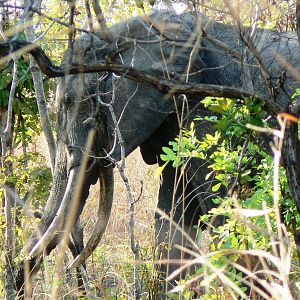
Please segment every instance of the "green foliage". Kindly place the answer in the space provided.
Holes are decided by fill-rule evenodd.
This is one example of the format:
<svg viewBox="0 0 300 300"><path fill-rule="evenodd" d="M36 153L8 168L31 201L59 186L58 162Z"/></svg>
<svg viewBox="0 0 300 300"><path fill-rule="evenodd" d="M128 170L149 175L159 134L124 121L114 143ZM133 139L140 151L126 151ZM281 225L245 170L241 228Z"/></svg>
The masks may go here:
<svg viewBox="0 0 300 300"><path fill-rule="evenodd" d="M41 133L41 128L35 94L33 81L29 66L29 62L27 58L21 58L18 62L18 84L14 93L13 114L19 117L18 123L14 124L15 142L15 146L19 145L21 141L25 138L26 143L32 142L35 136ZM12 71L10 66L0 72L0 109L6 109L8 104L11 85L12 83ZM52 87L52 82L45 82L44 86L47 97L51 92ZM21 125L20 117L24 123Z"/></svg>
<svg viewBox="0 0 300 300"><path fill-rule="evenodd" d="M99 290L99 295L106 299L126 299L134 293L132 287L134 283L134 277L133 270L136 263L130 253L126 258L122 257L121 261L116 257L115 253L112 253L110 247L103 244L98 246L93 255L93 259L96 264L101 266L101 270L102 274L97 273L96 277L101 279L101 283L100 285L96 283L95 285ZM159 272L156 270L154 262L154 250L152 245L139 246L139 256L140 256L138 268L140 281L139 282L143 295L142 299L153 299L157 297L161 283L159 276ZM116 259L116 264L107 266L108 259L112 259L111 255L115 261Z"/></svg>
<svg viewBox="0 0 300 300"><path fill-rule="evenodd" d="M25 58L19 58L18 63L17 69L18 69L17 75L18 79L18 85L16 88L15 93L16 103L21 102L26 103L33 111L33 107L35 107L35 112L37 111L36 107L35 98L33 94L34 89L32 77L31 73L29 69L29 62L27 57ZM12 82L12 65L9 65L0 71L0 108L5 108L8 103L9 94ZM21 40L25 37L22 33L19 38ZM14 107L17 108L18 106Z"/></svg>
<svg viewBox="0 0 300 300"><path fill-rule="evenodd" d="M50 183L52 178L51 171L45 164L45 158L38 154L29 152L25 158L23 155L6 157L6 162L10 163L10 169L0 168L0 182L1 182L13 188L12 192L22 199L26 200L26 204L28 208L42 212L49 194ZM24 214L18 203L14 203L12 210L12 221L14 224L14 248L18 253L23 246L25 241L29 237L32 228L28 224L34 223L34 220ZM0 214L0 227L1 237L5 236L5 231L6 227L4 218L4 214ZM0 256L0 270L3 275L5 263L4 265L5 256ZM3 240L0 247L0 253L5 254L7 250ZM1 187L0 192L0 198L3 199L5 190ZM3 296L2 291L4 288L0 280L0 295ZM23 258L20 256L15 259L15 263ZM23 225L27 223L27 227Z"/></svg>
<svg viewBox="0 0 300 300"><path fill-rule="evenodd" d="M213 208L209 213L201 217L197 231L197 243L200 247L203 243L203 233L201 227L201 223L210 224L218 216L224 216L226 221L223 226L213 227L210 235L211 253L209 260L210 268L205 264L198 268L197 274L193 275L196 279L198 274L205 274L204 280L196 280L199 287L206 289L205 299L226 299L226 291L221 292L222 298L215 294L220 292L220 282L216 275L216 269L226 275L227 280L244 293L246 289L242 282L242 273L234 266L246 258L237 251L259 250L274 254L271 236L278 233L278 226L274 209L273 158L260 149L258 145L251 142L261 140L246 128L246 124L250 123L259 126L264 126L264 113L262 109L263 104L256 102L251 99L245 99L243 104L234 99L216 98L205 98L202 103L220 116L204 118L215 124L216 131L214 135L206 136L200 142L196 137L195 127L193 123L189 130L184 130L181 137L170 143L170 147L163 147L162 160L184 170L184 165L191 157L205 159L209 162L210 171L205 178L208 179L213 176L219 182L211 187L212 192L217 192L222 185L229 191L225 198L217 197L211 200L216 204L220 204L217 208ZM282 219L292 235L294 228L300 229L300 218L294 202L291 198L284 169L280 168L279 196ZM248 267L253 268L257 261L251 257ZM242 151L246 144L247 151ZM198 117L195 122L203 119ZM245 135L248 139L245 144Z"/></svg>
<svg viewBox="0 0 300 300"><path fill-rule="evenodd" d="M30 152L26 154L26 157L23 155L7 158L11 161L13 173L9 173L4 169L0 169L0 181L11 185L15 187L15 191L21 198L28 197L29 192L30 207L35 210L43 211L46 201L49 195L49 188L52 178L51 171L49 167L45 164L45 158L39 154L34 152ZM3 188L0 193L0 197L3 197Z"/></svg>
<svg viewBox="0 0 300 300"><path fill-rule="evenodd" d="M0 107L2 108L7 106L9 97L9 85L11 81L11 75L10 73L6 71L7 72L2 71L0 75Z"/></svg>
<svg viewBox="0 0 300 300"><path fill-rule="evenodd" d="M196 136L196 131L194 123L192 122L189 130L183 129L179 137L169 143L170 147L163 147L162 150L165 153L160 155L161 160L167 162L160 170L161 172L168 162L171 162L173 167L184 167L185 163L191 158L197 158L204 159L208 156L205 153L213 146L217 145L220 135L217 131L214 136L210 134L206 134L202 141L199 141Z"/></svg>
<svg viewBox="0 0 300 300"><path fill-rule="evenodd" d="M30 192L30 201L33 208L43 210L47 199L49 195L49 187L52 180L51 170L45 163L45 158L39 154L30 152L32 153L28 153L26 158L29 163L24 167L24 156L19 157L13 162L15 171L14 177L15 181L15 185L19 192L24 195L26 192Z"/></svg>
<svg viewBox="0 0 300 300"><path fill-rule="evenodd" d="M263 109L263 103L259 101L249 98L244 99L243 102L237 99L219 98L206 97L202 102L204 105L214 112L215 112L223 116L221 119L212 118L208 119L216 123L216 129L221 132L226 134L227 137L231 137L236 136L241 137L245 135L246 129L246 124L250 124L263 127L265 126L264 121L263 121L266 114ZM253 133L254 132L246 131L249 133Z"/></svg>

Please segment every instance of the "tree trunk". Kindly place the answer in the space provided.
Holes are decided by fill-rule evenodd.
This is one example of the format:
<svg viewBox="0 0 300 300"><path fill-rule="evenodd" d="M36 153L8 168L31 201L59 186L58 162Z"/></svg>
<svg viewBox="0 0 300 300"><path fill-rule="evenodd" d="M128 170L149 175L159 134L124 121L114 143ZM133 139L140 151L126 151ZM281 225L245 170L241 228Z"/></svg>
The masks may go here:
<svg viewBox="0 0 300 300"><path fill-rule="evenodd" d="M296 0L296 12L297 28L298 41L300 44L300 0Z"/></svg>
<svg viewBox="0 0 300 300"><path fill-rule="evenodd" d="M30 56L30 67L33 79L35 91L36 99L39 111L42 126L46 139L50 158L52 174L54 170L56 150L54 136L51 127L50 120L48 112L47 105L42 78L42 74L38 66L32 56ZM32 18L34 13L28 12L25 18L25 22L27 22L27 25L30 24L30 26L25 26L25 30L26 36L28 41L34 42L35 38L33 27L33 22ZM27 6L31 5L31 1L27 0L24 0L24 5Z"/></svg>
<svg viewBox="0 0 300 300"><path fill-rule="evenodd" d="M6 192L5 199L5 217L6 223L5 246L6 250L5 259L5 280L6 300L14 300L15 298L14 274L14 238L13 223L11 210L13 202L13 200L11 196L8 192Z"/></svg>
<svg viewBox="0 0 300 300"><path fill-rule="evenodd" d="M13 202L14 200L10 194L6 191L4 200L5 206L5 256L5 289L6 293L5 300L15 300L14 270L14 235L12 215L11 211ZM12 170L12 165L10 161L6 159L10 150L12 142L11 134L11 130L4 134L4 130L7 124L7 110L2 112L0 117L1 119L1 132L3 133L1 136L1 155L2 153L1 162L1 166L5 171L7 177L11 176ZM15 189L9 182L5 182L5 185L10 187L11 189ZM12 124L9 125L12 126Z"/></svg>

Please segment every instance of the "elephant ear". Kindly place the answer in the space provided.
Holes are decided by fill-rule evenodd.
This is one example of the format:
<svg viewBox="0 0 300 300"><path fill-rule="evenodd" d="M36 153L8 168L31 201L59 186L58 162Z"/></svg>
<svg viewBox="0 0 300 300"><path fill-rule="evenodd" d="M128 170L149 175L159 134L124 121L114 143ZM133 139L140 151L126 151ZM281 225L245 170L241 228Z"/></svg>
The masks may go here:
<svg viewBox="0 0 300 300"><path fill-rule="evenodd" d="M187 22L186 18L180 18L172 12L157 12L147 17L131 19L112 26L111 31L114 38L125 45L125 50L121 52L117 60L123 64L132 67L141 72L155 74L158 78L179 79L183 81L201 82L201 71L205 66L199 54L200 43L198 23L193 16L189 14L190 22ZM155 88L110 73L103 83L102 88L105 92L104 101L109 102L113 99L113 108L122 137L127 155L144 142L162 123L170 114L176 112L181 104L171 95L160 93ZM107 110L110 137L113 145L115 129L115 122ZM120 148L116 147L113 156L116 160L120 159Z"/></svg>
<svg viewBox="0 0 300 300"><path fill-rule="evenodd" d="M157 157L155 149L154 150L149 140L148 138L147 140L140 145L140 151L143 159L145 163L150 165L155 164L158 162L158 157Z"/></svg>
<svg viewBox="0 0 300 300"><path fill-rule="evenodd" d="M159 127L158 129L154 131L150 137L144 142L140 145L140 149L144 162L150 165L158 163L161 167L166 162L161 160L160 156L162 153L162 147L169 147L169 142L175 139L179 133L178 119L176 114L170 114Z"/></svg>

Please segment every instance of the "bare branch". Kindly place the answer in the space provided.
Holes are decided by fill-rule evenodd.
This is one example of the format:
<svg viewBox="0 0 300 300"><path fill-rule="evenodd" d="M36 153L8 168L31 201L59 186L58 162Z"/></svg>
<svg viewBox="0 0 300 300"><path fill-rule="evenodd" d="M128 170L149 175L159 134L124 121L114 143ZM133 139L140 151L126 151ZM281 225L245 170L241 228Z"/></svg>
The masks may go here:
<svg viewBox="0 0 300 300"><path fill-rule="evenodd" d="M98 0L94 0L92 1L93 5L93 8L96 15L97 20L101 28L101 33L102 33L104 38L106 41L111 43L113 40L113 39L110 33L106 24L106 20L105 20L103 12Z"/></svg>
<svg viewBox="0 0 300 300"><path fill-rule="evenodd" d="M75 8L76 8L75 4L75 0L73 0L69 2L70 12L69 24L68 29L68 48L71 49L73 48L73 46L75 35L74 17L75 13Z"/></svg>
<svg viewBox="0 0 300 300"><path fill-rule="evenodd" d="M126 156L125 145L116 115L114 110L113 105L115 98L115 89L112 90L112 100L110 103L106 103L101 100L99 93L99 79L96 92L97 99L100 105L107 107L109 109L114 125L119 145L121 149L121 160L119 163L110 156L108 158L117 168L119 172L125 186L127 192L129 207L130 214L129 215L129 232L131 249L133 253L135 262L138 262L140 258L140 252L138 243L136 243L135 232L135 202L132 186L128 177L126 173L126 162L125 160ZM135 295L135 299L138 300L140 299L141 292L140 287L140 276L138 266L134 263L134 273Z"/></svg>
<svg viewBox="0 0 300 300"><path fill-rule="evenodd" d="M85 8L87 13L89 28L90 28L90 32L94 32L94 28L93 24L91 11L89 1L87 0L85 0Z"/></svg>
<svg viewBox="0 0 300 300"><path fill-rule="evenodd" d="M40 17L42 17L46 19L59 24L68 28L69 27L69 23L68 23L61 21L63 17L68 13L66 12L64 13L62 17L56 17L56 18L49 16L38 9L34 7L29 7L29 12L35 13ZM10 5L6 5L6 7L11 8L24 10L27 8L24 6ZM80 32L89 33L89 31L83 29L78 27L74 27L74 30L76 30Z"/></svg>

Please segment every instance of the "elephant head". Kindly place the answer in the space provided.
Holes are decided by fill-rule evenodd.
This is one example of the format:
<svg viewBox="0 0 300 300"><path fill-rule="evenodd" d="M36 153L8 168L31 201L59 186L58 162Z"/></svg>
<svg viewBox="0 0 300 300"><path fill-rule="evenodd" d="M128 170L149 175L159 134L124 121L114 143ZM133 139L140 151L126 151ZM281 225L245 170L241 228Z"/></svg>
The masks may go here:
<svg viewBox="0 0 300 300"><path fill-rule="evenodd" d="M92 252L99 242L108 222L113 198L113 165L128 155L140 145L145 162L162 164L159 158L161 148L177 135L181 126L188 125L197 115L206 116L212 113L199 102L207 93L192 94L187 98L165 93L161 89L146 85L126 76L126 71L123 75L108 72L69 74L59 80L56 99L58 104L57 153L52 188L41 222L32 235L26 247L32 260L38 258L46 247L48 253L57 245L68 220L68 214L74 199L78 199L78 208L74 210L73 224L77 219L83 208L91 186L99 179L101 188L97 222L85 249L81 252L74 265L82 263ZM108 43L100 33L83 34L65 56L64 61L66 74L68 74L68 64L84 64L91 65L110 60L128 68L132 67L143 73L178 81L250 89L268 97L276 89L277 102L283 109L290 104L290 92L295 89L296 82L290 73L275 60L277 53L299 67L299 47L288 34L280 34L266 30L258 29L252 42L254 48L250 52L245 45L248 41L242 40L239 28L215 22L200 14L185 13L179 16L171 12L161 11L148 16L138 17L113 25L110 29L113 45ZM183 205L178 206L177 215L186 212L195 216L187 219L189 226L199 214L207 212L214 205L210 200L210 183L206 184L207 162L200 160L191 160L186 176L189 191L185 197L190 209L184 209ZM185 192L181 189L174 190L175 171L168 166L163 173L163 181L160 192L159 207L169 213L174 198L180 200ZM199 139L213 130L209 123L204 123L198 129ZM286 73L285 90L280 86L276 87L276 81L281 78ZM87 148L86 143L90 132L94 132L92 143ZM178 119L183 120L179 125Z"/></svg>
<svg viewBox="0 0 300 300"><path fill-rule="evenodd" d="M85 249L81 254L81 261L86 258L97 245L104 231L109 218L113 194L113 184L112 171L114 162L122 159L122 150L125 157L145 141L163 122L169 114L173 113L179 108L171 95L161 93L152 87L148 87L113 73L104 72L98 73L67 75L59 79L56 96L58 109L57 124L57 151L53 181L49 198L39 225L30 238L25 248L33 264L46 248L48 253L55 247L60 240L66 223L70 222L68 214L75 194L79 201L79 205L73 217L73 224L80 214L87 198L90 186L100 180L101 194L99 203L98 220L92 235ZM141 71L150 72L159 76L169 76L176 78L182 77L189 60L189 55L193 47L181 48L186 39L196 40L189 24L178 18L173 13L156 13L158 14L145 20L137 18L114 25L110 31L114 41L118 48L120 43L125 43L125 47L112 58L125 66L131 66ZM65 55L64 64L75 64L84 63L89 65L105 60L109 48L101 33L90 35L83 35L74 43L74 47ZM192 67L188 72L201 68L202 64L201 56L195 56ZM91 147L86 149L87 136L91 130L95 132ZM173 40L177 37L179 45L174 45ZM122 135L117 137L116 126ZM164 41L160 37L161 33L166 35ZM82 162L85 157L86 163L82 167ZM164 23L167 16L168 22Z"/></svg>

